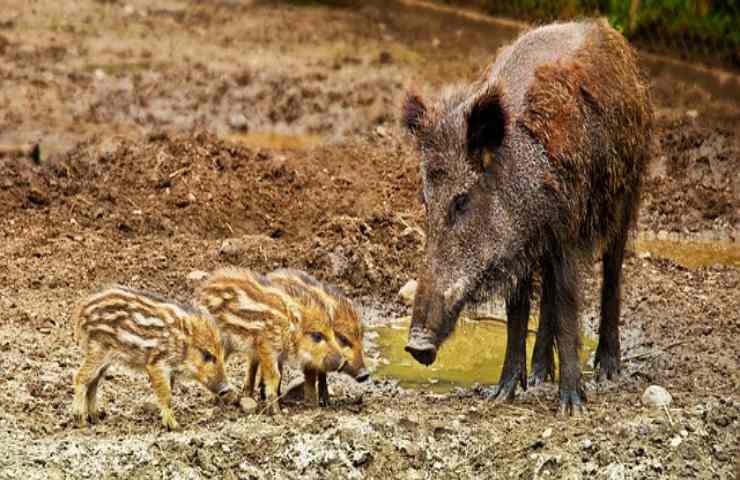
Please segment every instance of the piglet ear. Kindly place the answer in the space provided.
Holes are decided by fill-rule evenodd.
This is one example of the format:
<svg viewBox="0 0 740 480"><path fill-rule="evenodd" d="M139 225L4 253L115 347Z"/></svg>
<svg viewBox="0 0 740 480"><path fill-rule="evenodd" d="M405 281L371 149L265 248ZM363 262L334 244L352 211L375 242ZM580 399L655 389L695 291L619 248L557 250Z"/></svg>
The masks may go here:
<svg viewBox="0 0 740 480"><path fill-rule="evenodd" d="M467 115L467 134L466 139L468 152L471 158L475 158L479 169L484 169L487 165L483 165L482 158L492 156L494 152L503 142L506 130L507 114L502 103L502 97L497 85L491 85L480 94L473 103Z"/></svg>
<svg viewBox="0 0 740 480"><path fill-rule="evenodd" d="M427 109L423 101L419 95L412 91L409 91L406 95L403 105L403 124L411 133L415 135L420 131Z"/></svg>

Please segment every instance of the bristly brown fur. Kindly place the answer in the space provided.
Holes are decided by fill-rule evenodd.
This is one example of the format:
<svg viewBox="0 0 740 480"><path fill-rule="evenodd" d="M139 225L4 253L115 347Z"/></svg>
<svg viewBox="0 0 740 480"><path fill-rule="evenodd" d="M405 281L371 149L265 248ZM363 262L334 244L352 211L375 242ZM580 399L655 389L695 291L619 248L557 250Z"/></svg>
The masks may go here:
<svg viewBox="0 0 740 480"><path fill-rule="evenodd" d="M300 302L293 296L281 289L268 278L244 269L229 268L215 272L203 282L196 293L197 301L212 313L227 338L228 353L239 352L245 356L247 363L247 372L243 390L248 395L252 395L258 365L260 370L272 412L277 414L281 411L277 402L283 362L289 359L296 360L302 367L324 372L339 368L343 365L334 333L321 305L311 299Z"/></svg>
<svg viewBox="0 0 740 480"><path fill-rule="evenodd" d="M364 363L363 340L363 328L360 316L350 300L343 295L339 290L318 280L305 272L291 269L281 269L269 274L268 278L274 283L300 302L314 302L322 307L339 341L340 351L346 362L344 372L355 378L367 379L367 370ZM305 381L304 397L309 403L318 401L315 385L317 381L320 400L326 404L330 400L324 372L304 371Z"/></svg>
<svg viewBox="0 0 740 480"><path fill-rule="evenodd" d="M623 221L635 222L642 173L648 161L652 115L649 91L638 70L634 51L620 34L600 20L587 37L583 45L572 58L564 58L557 62L540 66L535 73L535 78L526 95L527 107L521 123L545 148L552 164L554 177L548 183L561 205L568 205L566 240L575 241L588 248L595 242L606 241L618 232ZM626 196L636 200L627 213L616 207Z"/></svg>
<svg viewBox="0 0 740 480"><path fill-rule="evenodd" d="M533 359L535 379L542 380L553 372L552 349L556 342L560 355L561 409L579 411L583 403L578 356L578 260L603 249L603 276L600 338L595 361L601 365L600 375L610 377L619 372L619 324L621 272L627 233L636 220L642 176L651 153L652 107L648 88L639 73L634 53L624 38L603 20L557 23L533 29L502 50L482 79L442 95L442 99L423 108L405 108L405 116L420 149L423 198L426 214L426 258L420 273L407 350L424 365L434 361L439 346L451 334L463 305L496 292L506 297L510 338L498 396L510 397L525 372L523 339L529 314L533 275L540 270L548 280L542 282L541 320Z"/></svg>
<svg viewBox="0 0 740 480"><path fill-rule="evenodd" d="M113 363L123 363L132 368L146 371L159 401L163 424L170 430L178 427L170 406L171 388L175 373L184 373L200 382L216 394L225 395L229 390L224 371L224 347L220 331L211 316L205 311L177 304L153 293L116 286L97 291L75 306L72 316L75 337L86 357L75 376L75 398L73 406L74 414L82 425L97 420L96 398L97 389L105 371Z"/></svg>

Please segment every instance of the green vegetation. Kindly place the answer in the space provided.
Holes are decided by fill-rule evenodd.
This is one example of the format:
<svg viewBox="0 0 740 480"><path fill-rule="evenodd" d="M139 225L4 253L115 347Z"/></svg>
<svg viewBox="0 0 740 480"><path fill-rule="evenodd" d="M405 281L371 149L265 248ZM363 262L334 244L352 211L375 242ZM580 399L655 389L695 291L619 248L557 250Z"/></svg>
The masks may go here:
<svg viewBox="0 0 740 480"><path fill-rule="evenodd" d="M740 67L740 3L736 0L510 0L486 0L482 3L492 14L515 16L537 22L586 16L601 15L606 16L612 25L640 44L662 50L672 50L680 55L696 53L720 58L735 67Z"/></svg>

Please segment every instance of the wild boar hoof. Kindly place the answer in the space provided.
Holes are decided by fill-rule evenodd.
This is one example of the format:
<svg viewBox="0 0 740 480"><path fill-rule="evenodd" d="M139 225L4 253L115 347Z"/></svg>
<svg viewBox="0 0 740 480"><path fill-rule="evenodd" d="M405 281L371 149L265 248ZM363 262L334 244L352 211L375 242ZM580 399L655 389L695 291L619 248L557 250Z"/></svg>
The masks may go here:
<svg viewBox="0 0 740 480"><path fill-rule="evenodd" d="M533 367L533 373L528 377L527 381L527 385L531 387L545 383L548 379L554 381L554 373L552 365L544 364L535 364Z"/></svg>
<svg viewBox="0 0 740 480"><path fill-rule="evenodd" d="M87 417L87 421L91 424L95 424L105 418L106 414L104 411L100 410L98 411L89 413Z"/></svg>
<svg viewBox="0 0 740 480"><path fill-rule="evenodd" d="M488 398L496 403L502 403L511 401L514 399L517 387L517 378L515 377L507 380L503 380L497 385L491 389Z"/></svg>
<svg viewBox="0 0 740 480"><path fill-rule="evenodd" d="M566 416L581 417L587 415L587 410L585 406L584 397L581 393L576 390L561 390L560 395L560 406L558 412L558 416Z"/></svg>
<svg viewBox="0 0 740 480"><path fill-rule="evenodd" d="M165 428L169 431L176 431L180 430L180 426L175 419L173 414L170 412L162 412L162 423Z"/></svg>
<svg viewBox="0 0 740 480"><path fill-rule="evenodd" d="M619 356L610 354L598 349L597 350L594 363L594 369L597 370L597 381L600 381L604 379L610 380L615 379L620 375L620 363Z"/></svg>
<svg viewBox="0 0 740 480"><path fill-rule="evenodd" d="M80 427L78 428L83 428L87 426L87 420L88 420L86 415L83 415L77 412L76 412L74 413L73 414L73 419L75 423Z"/></svg>

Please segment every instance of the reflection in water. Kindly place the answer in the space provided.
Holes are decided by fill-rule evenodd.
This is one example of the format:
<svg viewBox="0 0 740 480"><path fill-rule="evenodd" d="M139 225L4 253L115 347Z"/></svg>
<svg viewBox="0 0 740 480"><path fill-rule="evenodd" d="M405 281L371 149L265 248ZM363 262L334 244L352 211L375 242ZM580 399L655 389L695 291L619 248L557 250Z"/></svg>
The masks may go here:
<svg viewBox="0 0 740 480"><path fill-rule="evenodd" d="M697 241L675 240L641 239L636 239L633 244L632 249L639 253L647 252L657 257L669 259L688 268L696 268L713 265L725 265L740 267L740 243L725 241Z"/></svg>
<svg viewBox="0 0 740 480"><path fill-rule="evenodd" d="M422 388L438 392L446 392L457 386L468 387L474 383L487 384L494 384L498 382L504 359L506 344L506 326L503 320L489 320L479 321L461 318L453 335L439 350L435 363L426 367L417 362L404 350L410 319L406 317L391 324L374 328L378 335L377 341L381 359L374 376L398 379L403 387ZM585 337L581 359L583 364L597 344L593 339ZM527 360L529 364L534 342L534 332L530 331L527 340Z"/></svg>

